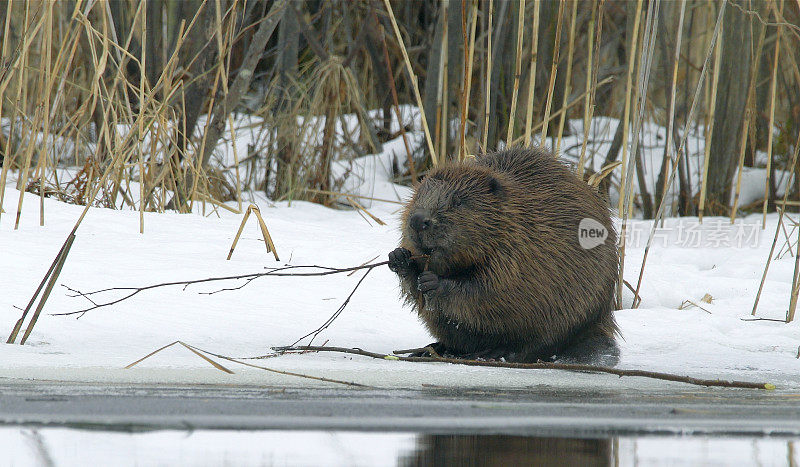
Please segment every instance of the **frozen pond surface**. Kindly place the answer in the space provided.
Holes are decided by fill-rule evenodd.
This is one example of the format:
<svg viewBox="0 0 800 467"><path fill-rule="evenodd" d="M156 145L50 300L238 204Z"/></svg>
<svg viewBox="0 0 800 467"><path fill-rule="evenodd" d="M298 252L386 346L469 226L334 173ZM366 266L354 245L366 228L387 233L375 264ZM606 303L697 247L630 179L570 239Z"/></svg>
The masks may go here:
<svg viewBox="0 0 800 467"><path fill-rule="evenodd" d="M696 388L659 382L638 390L592 387L578 390L541 385L522 390L424 388L420 389L351 389L308 387L271 387L216 385L107 385L0 380L0 465L85 465L88 458L99 465L439 465L443 462L486 465L796 465L800 456L800 398L795 392Z"/></svg>

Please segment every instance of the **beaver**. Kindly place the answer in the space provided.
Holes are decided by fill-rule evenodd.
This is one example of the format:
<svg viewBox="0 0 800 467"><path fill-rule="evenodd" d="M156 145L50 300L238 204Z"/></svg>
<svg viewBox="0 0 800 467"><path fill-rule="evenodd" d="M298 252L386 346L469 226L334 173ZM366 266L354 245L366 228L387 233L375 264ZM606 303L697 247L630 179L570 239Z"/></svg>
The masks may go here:
<svg viewBox="0 0 800 467"><path fill-rule="evenodd" d="M389 268L399 275L403 295L438 342L430 345L438 354L460 358L502 359L514 362L553 361L615 365L620 354L614 337L619 333L613 314L619 261L616 236L608 205L584 182L554 156L542 148L515 148L482 155L466 162L449 164L433 169L417 187L403 210L401 246L389 254Z"/></svg>

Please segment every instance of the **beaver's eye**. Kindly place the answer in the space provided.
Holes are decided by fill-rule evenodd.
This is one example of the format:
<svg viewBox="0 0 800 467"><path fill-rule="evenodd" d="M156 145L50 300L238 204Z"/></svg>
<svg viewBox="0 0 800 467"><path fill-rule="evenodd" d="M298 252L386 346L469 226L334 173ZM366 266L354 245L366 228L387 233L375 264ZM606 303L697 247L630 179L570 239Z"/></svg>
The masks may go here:
<svg viewBox="0 0 800 467"><path fill-rule="evenodd" d="M458 207L462 205L463 203L463 199L459 196L454 196L452 199L452 206L454 207Z"/></svg>

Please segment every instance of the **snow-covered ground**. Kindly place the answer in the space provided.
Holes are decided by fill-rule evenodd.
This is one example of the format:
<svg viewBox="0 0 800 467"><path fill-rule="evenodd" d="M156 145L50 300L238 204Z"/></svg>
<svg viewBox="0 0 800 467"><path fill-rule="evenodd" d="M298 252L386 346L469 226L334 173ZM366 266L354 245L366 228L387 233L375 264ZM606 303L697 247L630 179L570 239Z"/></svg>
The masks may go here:
<svg viewBox="0 0 800 467"><path fill-rule="evenodd" d="M220 361L236 373L231 375L215 369L184 347L174 346L125 371L124 366L177 339L205 350L233 357L251 357L270 353L270 347L290 344L326 321L348 295L363 273L318 277L263 277L240 289L209 295L202 293L243 284L239 281L148 290L116 305L92 311L78 318L52 315L79 310L90 304L84 299L68 297L65 285L84 292L111 287L143 286L164 282L251 273L286 264L345 267L384 260L399 240L399 204L364 200L364 205L388 225L383 226L351 210L335 210L304 202L274 203L252 192L249 196L260 208L280 254L280 263L267 253L254 220L248 225L230 262L225 258L243 216L224 210L191 215L145 213L145 234L139 234L139 212L92 208L80 227L67 262L27 345L0 345L0 377L90 381L255 383L260 384L323 384ZM658 229L642 282L640 307L615 313L623 334L621 368L634 368L710 377L761 380L786 388L800 388L800 324L749 319L777 222L777 215L770 214L763 230L760 216L741 217L733 226L725 218L670 218ZM0 219L0 336L5 339L59 250L83 208L46 198L44 227L39 226L38 198L27 193L18 231L13 228L18 191L13 188L13 173L5 193L5 211ZM336 354L304 354L250 361L267 367L387 387L418 387L422 384L525 387L541 378L542 372L386 361ZM384 352L424 345L432 340L411 310L401 305L396 277L384 266L371 272L339 318L314 343ZM350 173L343 189L378 198L401 200L410 194L409 188L390 183L392 160L406 156L401 138L386 143L382 154L365 157L335 168L335 174ZM788 309L795 251L784 248L785 236L780 234L778 245L782 257L772 263L761 298L757 318L783 319ZM629 226L625 265L625 279L635 286L651 222L633 221ZM595 142L595 166L598 170L617 122L597 117L590 132ZM763 182L755 168L743 182L742 204L758 198ZM561 143L569 160L582 129L573 121L574 134ZM644 143L656 147L664 129L647 128ZM616 380L608 375L580 375L582 384ZM645 160L661 161L660 149L645 149ZM231 163L226 144L222 146L220 164ZM257 138L244 134L237 136L237 147ZM105 302L121 296L111 292L93 298ZM552 384L570 384L575 380L550 377ZM415 145L421 143L419 131L410 132ZM625 290L625 306L631 306L632 293ZM654 180L658 172L652 169L645 179ZM698 139L691 137L687 146L698 146Z"/></svg>
<svg viewBox="0 0 800 467"><path fill-rule="evenodd" d="M362 274L315 277L263 277L241 289L209 295L199 294L241 284L236 282L153 289L111 307L94 310L80 318L51 315L81 309L90 304L81 298L70 298L60 283L84 292L109 287L142 286L162 282L257 272L266 267L287 264L347 267L385 258L398 242L398 205L374 202L370 212L387 222L386 226L366 222L356 211L335 210L304 202L270 204L264 201L261 209L282 260L277 262L267 253L255 223L248 225L230 262L225 258L242 216L222 210L211 216L145 213L145 234L138 234L138 212L92 208L84 220L58 282L27 345L0 345L0 377L103 381L243 382L253 383L306 384L295 379L225 362L236 374L221 373L183 347L174 346L125 371L122 367L177 339L206 350L234 357L267 355L271 346L286 345L322 324L346 298ZM669 219L657 236L648 260L641 292L644 301L639 309L624 309L616 313L623 336L620 367L742 379L764 379L784 387L800 387L800 324L748 320L771 241L778 216L770 215L763 231L758 216L749 216L730 227L728 219L706 218L701 226L695 219ZM0 220L0 266L5 287L0 299L0 325L4 340L38 284L83 208L45 199L45 227L38 225L38 206L32 202L23 211L19 230L13 230L13 213L6 212ZM417 387L422 384L527 386L538 379L536 373L517 370L469 368L434 364L424 365L333 354L305 354L253 361L274 368L350 380L381 386ZM333 346L356 347L382 352L424 345L432 340L411 310L401 306L396 277L384 266L371 272L340 317L315 341ZM794 260L790 254L772 263L760 303L758 317L782 319L788 306ZM649 222L635 221L626 256L625 276L630 283L636 284ZM19 193L9 186L5 199L16 199ZM712 303L700 302L705 293L713 297ZM110 293L96 299L108 300L120 296ZM687 299L698 305L680 308ZM627 307L633 294L625 292Z"/></svg>

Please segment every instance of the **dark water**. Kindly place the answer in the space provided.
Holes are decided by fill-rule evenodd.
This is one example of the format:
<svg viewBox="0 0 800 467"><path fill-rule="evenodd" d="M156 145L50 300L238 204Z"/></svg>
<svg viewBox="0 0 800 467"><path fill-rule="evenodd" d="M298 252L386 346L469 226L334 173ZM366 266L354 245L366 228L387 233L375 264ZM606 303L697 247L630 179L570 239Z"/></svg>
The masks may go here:
<svg viewBox="0 0 800 467"><path fill-rule="evenodd" d="M645 436L599 438L536 437L496 435L444 435L339 431L314 431L162 430L143 432L107 431L66 428L0 426L0 465L102 465L309 465L420 466L505 466L528 465L534 466L705 465L728 465L797 466L800 461L800 438L770 437Z"/></svg>
<svg viewBox="0 0 800 467"><path fill-rule="evenodd" d="M512 436L467 436L425 435L417 438L415 447L411 453L400 457L398 464L406 466L475 465L496 466L519 465L535 465L539 466L560 465L599 466L615 465L616 440L606 439L553 438Z"/></svg>

